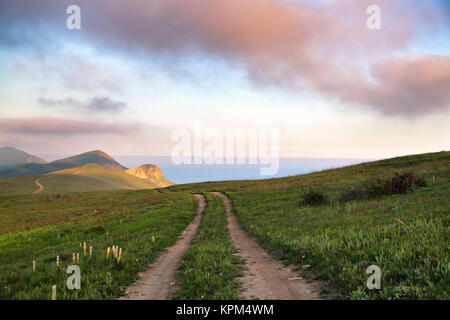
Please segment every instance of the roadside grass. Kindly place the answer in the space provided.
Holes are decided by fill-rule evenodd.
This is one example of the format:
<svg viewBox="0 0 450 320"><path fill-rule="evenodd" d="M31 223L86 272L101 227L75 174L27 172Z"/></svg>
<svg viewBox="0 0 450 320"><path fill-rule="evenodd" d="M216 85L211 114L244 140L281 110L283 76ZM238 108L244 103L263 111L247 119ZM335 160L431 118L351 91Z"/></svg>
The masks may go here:
<svg viewBox="0 0 450 320"><path fill-rule="evenodd" d="M2 197L0 204L0 216L3 230L0 234L0 299L50 299L52 286L57 285L57 299L117 299L125 287L133 283L139 272L145 270L165 248L174 244L181 233L192 220L196 213L197 201L192 195L181 193L162 193L152 190L68 194L54 195L12 196ZM72 264L79 265L81 270L81 290L69 290L66 286L66 280L70 275L65 273L67 266ZM122 257L119 264L110 256L106 260L106 250L113 245L123 248ZM80 263L72 263L72 252L80 253ZM83 253L81 246L85 241L87 245L87 257ZM12 216L15 211L21 223L15 223ZM56 255L60 255L60 269L56 265ZM92 259L89 259L89 246L93 247ZM32 260L36 260L36 272L32 270Z"/></svg>
<svg viewBox="0 0 450 320"><path fill-rule="evenodd" d="M157 189L150 191L135 191L79 192L66 193L40 194L16 194L0 195L0 233L19 231L23 231L50 224L67 223L75 224L85 222L93 223L98 220L103 220L110 217L115 218L120 217L125 218L131 213L136 212L137 209L142 209L148 207L150 203L154 208L164 207L168 201L171 202L181 201L177 197L159 194ZM174 202L173 206L177 206Z"/></svg>
<svg viewBox="0 0 450 320"><path fill-rule="evenodd" d="M184 300L212 300L239 299L236 290L238 285L236 279L240 274L240 270L242 262L238 256L234 255L237 251L232 245L227 227L227 220L225 210L222 202L219 198L208 193L205 197L207 201L207 206L198 231L193 241L193 245L187 252L183 258L181 267L178 276L181 284L177 299Z"/></svg>
<svg viewBox="0 0 450 320"><path fill-rule="evenodd" d="M0 195L7 194L30 194L35 191L39 187L33 182L40 176L25 176L21 177L0 178Z"/></svg>
<svg viewBox="0 0 450 320"><path fill-rule="evenodd" d="M170 190L195 192L218 191L224 192L232 199L236 214L243 227L258 240L262 247L270 251L277 257L299 266L305 276L313 276L328 281L338 287L338 298L345 299L450 299L450 251L449 247L450 205L450 152L435 153L396 158L292 177L257 181L234 181L172 186ZM387 179L395 173L411 172L424 176L428 187L415 189L406 193L382 196L376 198L345 202L338 201L344 191L374 178ZM368 290L365 285L367 279L366 268L373 263L381 268L381 290ZM327 196L328 202L320 205L304 206L298 204L305 189L311 189Z"/></svg>
<svg viewBox="0 0 450 320"><path fill-rule="evenodd" d="M449 219L448 194L441 191L450 186L439 180L432 189L400 196L391 196L376 200L355 202L343 205L299 208L265 194L251 196L228 192L232 199L238 216L245 229L258 239L261 245L279 257L287 258L290 262L308 267L318 279L330 280L344 292L343 298L362 299L449 299L450 272L449 267ZM379 265L382 273L380 291L370 291L365 288L365 283L368 276L365 271L370 264Z"/></svg>

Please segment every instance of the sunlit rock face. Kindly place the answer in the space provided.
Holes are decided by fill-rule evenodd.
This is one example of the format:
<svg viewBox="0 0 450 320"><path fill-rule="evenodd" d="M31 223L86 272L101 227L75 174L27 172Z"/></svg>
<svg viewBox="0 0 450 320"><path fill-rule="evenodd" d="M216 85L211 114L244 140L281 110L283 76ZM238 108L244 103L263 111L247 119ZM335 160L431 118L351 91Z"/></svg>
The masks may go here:
<svg viewBox="0 0 450 320"><path fill-rule="evenodd" d="M126 170L127 173L133 175L142 179L147 179L158 185L160 187L164 187L169 186L174 184L163 176L162 173L161 169L157 166L153 164L145 164L138 167Z"/></svg>

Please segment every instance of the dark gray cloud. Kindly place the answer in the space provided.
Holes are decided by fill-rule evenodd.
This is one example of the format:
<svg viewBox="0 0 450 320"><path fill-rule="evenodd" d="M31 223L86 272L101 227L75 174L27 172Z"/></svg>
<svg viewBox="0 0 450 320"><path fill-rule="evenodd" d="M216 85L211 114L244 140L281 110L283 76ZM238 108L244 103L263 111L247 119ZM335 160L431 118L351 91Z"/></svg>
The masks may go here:
<svg viewBox="0 0 450 320"><path fill-rule="evenodd" d="M61 106L74 106L78 107L83 106L81 102L70 97L60 100L42 97L41 97L39 98L38 99L38 103L44 106L54 107Z"/></svg>
<svg viewBox="0 0 450 320"><path fill-rule="evenodd" d="M103 112L116 113L121 111L127 107L126 103L119 101L114 101L107 97L95 97L89 101L85 106L87 110L99 112Z"/></svg>
<svg viewBox="0 0 450 320"><path fill-rule="evenodd" d="M85 102L69 97L61 100L49 98L41 97L38 100L38 104L49 107L73 107L82 109L90 112L113 113L118 113L124 110L127 106L126 102L112 100L108 97L94 97Z"/></svg>

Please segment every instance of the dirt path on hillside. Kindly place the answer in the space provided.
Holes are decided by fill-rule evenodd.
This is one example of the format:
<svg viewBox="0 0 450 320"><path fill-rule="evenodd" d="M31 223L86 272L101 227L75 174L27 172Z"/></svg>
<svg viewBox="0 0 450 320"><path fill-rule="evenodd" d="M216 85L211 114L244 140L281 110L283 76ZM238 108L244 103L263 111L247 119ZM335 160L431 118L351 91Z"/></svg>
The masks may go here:
<svg viewBox="0 0 450 320"><path fill-rule="evenodd" d="M292 271L291 267L285 267L278 261L272 258L270 254L261 248L255 240L249 237L247 233L242 229L233 211L231 200L223 194L218 192L213 192L213 194L221 198L224 204L227 213L228 225L233 245L239 250L239 254L246 262L244 273L242 280L242 289L240 296L246 299L266 299L289 300L319 299L320 282L314 282L308 283L305 279L299 278L298 274Z"/></svg>
<svg viewBox="0 0 450 320"><path fill-rule="evenodd" d="M44 187L39 181L39 179L37 179L33 182L40 188L36 190L32 193L35 194L40 193L44 188Z"/></svg>
<svg viewBox="0 0 450 320"><path fill-rule="evenodd" d="M182 257L189 248L192 240L196 233L201 220L202 215L206 205L205 198L201 195L195 195L199 202L196 216L193 221L183 232L181 236L174 246L168 248L166 252L162 253L153 264L150 265L148 270L139 274L140 278L135 284L127 288L125 296L120 299L125 300L168 300L172 299L178 290L178 284L175 275L180 266Z"/></svg>

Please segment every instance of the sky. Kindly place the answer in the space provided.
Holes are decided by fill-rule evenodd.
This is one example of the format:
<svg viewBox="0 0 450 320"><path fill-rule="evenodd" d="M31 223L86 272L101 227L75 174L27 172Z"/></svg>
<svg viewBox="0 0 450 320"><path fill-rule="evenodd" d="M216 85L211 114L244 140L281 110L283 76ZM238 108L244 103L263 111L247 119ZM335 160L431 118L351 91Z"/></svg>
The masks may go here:
<svg viewBox="0 0 450 320"><path fill-rule="evenodd" d="M235 128L276 128L280 133L280 157L377 159L409 154L450 150L450 7L447 1L359 0L213 0L70 0L0 1L0 145L13 146L34 154L74 154L100 149L114 156L136 155L169 156L174 144L170 135L178 129L192 130L195 122L224 131ZM77 4L81 10L81 30L66 28L67 6ZM380 7L381 28L373 31L366 27L367 7L374 4Z"/></svg>

